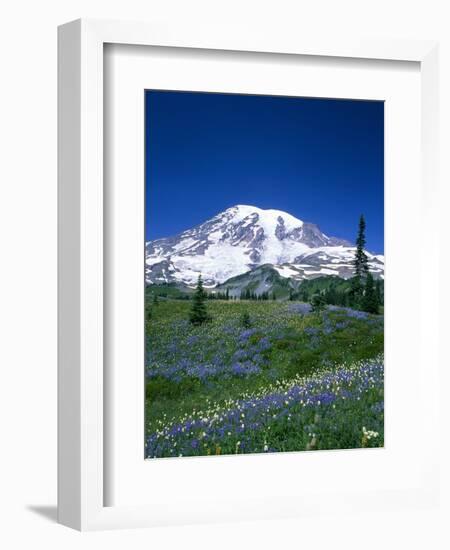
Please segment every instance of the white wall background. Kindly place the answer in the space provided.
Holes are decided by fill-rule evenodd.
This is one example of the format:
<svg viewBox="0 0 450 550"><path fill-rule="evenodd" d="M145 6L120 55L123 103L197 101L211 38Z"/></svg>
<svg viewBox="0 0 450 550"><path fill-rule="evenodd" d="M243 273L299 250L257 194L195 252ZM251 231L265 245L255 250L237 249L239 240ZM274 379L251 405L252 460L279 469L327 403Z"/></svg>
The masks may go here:
<svg viewBox="0 0 450 550"><path fill-rule="evenodd" d="M450 541L446 520L450 515L448 506L436 511L398 513L397 517L379 516L328 517L247 524L81 534L56 525L56 100L56 26L79 17L127 19L178 19L188 25L191 18L230 25L230 34L235 24L266 27L268 33L273 25L286 27L286 32L301 33L304 28L327 34L356 31L373 36L428 38L441 40L441 163L443 220L449 205L450 174L445 162L450 150L450 118L449 114L450 82L450 19L445 0L379 0L375 2L356 0L273 0L229 0L220 2L196 0L80 0L50 1L15 0L1 5L0 47L2 83L0 87L0 263L0 373L0 545L6 549L23 547L68 548L132 548L147 545L154 548L278 548L303 546L345 548L448 548ZM449 456L448 432L449 408L445 398L450 377L443 369L442 398L442 445L443 459ZM446 492L443 504L447 505L450 485L446 474L443 482ZM427 434L418 434L418 445L427 445ZM445 310L443 306L442 316L444 344L446 340ZM442 223L442 230L447 232L443 245L448 249L448 232ZM448 304L449 292L444 289L442 299Z"/></svg>

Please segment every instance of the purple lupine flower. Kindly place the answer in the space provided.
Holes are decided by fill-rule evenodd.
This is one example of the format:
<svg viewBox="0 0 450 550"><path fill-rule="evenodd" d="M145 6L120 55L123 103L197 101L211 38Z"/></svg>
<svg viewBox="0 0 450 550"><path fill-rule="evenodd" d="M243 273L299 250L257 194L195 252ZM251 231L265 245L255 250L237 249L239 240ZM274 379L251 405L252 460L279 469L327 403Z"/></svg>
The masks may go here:
<svg viewBox="0 0 450 550"><path fill-rule="evenodd" d="M289 304L288 308L288 312L300 315L306 315L310 313L311 313L312 307L309 303L298 303L294 304Z"/></svg>

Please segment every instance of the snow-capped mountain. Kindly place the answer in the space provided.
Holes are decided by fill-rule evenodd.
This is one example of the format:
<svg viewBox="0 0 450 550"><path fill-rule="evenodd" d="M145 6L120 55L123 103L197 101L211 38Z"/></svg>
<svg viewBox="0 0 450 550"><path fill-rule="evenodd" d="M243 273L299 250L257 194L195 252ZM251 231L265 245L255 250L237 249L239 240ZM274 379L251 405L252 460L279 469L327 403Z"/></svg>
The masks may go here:
<svg viewBox="0 0 450 550"><path fill-rule="evenodd" d="M172 237L162 238L146 243L146 284L160 284L166 282L175 282L193 286L201 272L206 287L212 287L264 264L272 264L281 276L300 280L326 275L338 275L346 279L353 274L352 262L355 249L348 241L325 235L315 224L305 222L283 211L259 208L246 205L236 205L195 227ZM384 272L384 256L367 253L370 269L375 276L382 277Z"/></svg>

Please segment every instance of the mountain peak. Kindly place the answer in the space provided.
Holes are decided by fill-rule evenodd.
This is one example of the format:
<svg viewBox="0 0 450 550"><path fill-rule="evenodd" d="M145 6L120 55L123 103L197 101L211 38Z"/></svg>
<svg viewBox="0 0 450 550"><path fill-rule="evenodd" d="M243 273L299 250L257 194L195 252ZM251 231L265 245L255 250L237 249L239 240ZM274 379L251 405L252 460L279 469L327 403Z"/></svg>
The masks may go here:
<svg viewBox="0 0 450 550"><path fill-rule="evenodd" d="M199 225L172 237L160 239L146 243L146 280L150 283L177 281L190 285L195 284L201 271L206 286L214 286L225 281L231 277L241 274L264 264L278 265L293 264L299 265L305 276L323 274L321 267L334 271L341 264L348 265L351 271L354 251L350 243L324 234L316 225L303 221L288 213L277 209L263 209L252 205L236 204ZM312 267L308 270L300 266L307 265ZM283 268L283 273L288 271Z"/></svg>
<svg viewBox="0 0 450 550"><path fill-rule="evenodd" d="M265 209L251 205L238 204L226 210L225 213L231 214L235 218L244 219L248 216L252 216L257 215L261 221L274 224L275 225L282 224L289 227L289 230L302 227L303 221L284 211L276 209Z"/></svg>

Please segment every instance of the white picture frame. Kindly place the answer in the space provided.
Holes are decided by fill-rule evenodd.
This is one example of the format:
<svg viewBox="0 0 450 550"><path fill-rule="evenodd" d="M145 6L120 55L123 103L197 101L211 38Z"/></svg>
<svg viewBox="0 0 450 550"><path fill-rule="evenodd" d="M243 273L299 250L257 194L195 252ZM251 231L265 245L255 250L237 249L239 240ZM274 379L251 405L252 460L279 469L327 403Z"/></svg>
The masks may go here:
<svg viewBox="0 0 450 550"><path fill-rule="evenodd" d="M436 211L438 130L438 45L431 41L366 40L348 36L342 40L285 36L280 31L269 37L260 35L256 31L235 33L232 38L223 28L181 28L174 32L157 24L90 20L80 20L60 26L58 35L59 137L58 147L59 215L59 261L58 444L58 517L60 523L82 530L119 528L195 522L270 517L273 513L262 497L254 500L251 507L239 497L206 510L204 505L191 506L183 494L174 510L158 510L149 505L105 506L105 495L109 490L104 458L105 393L104 370L107 366L104 359L104 240L104 131L104 44L119 44L243 52L259 52L261 56L274 54L412 62L420 64L421 108L421 190L423 201L421 220L427 228L427 236L432 244L427 253L436 261L439 253L434 225L429 223ZM392 491L389 495L390 507L434 502L438 492L437 461L435 445L430 442L419 486ZM438 368L439 363L437 333L430 324L421 326L422 336L427 342L429 368L421 389L420 401L429 409L429 419L437 418ZM430 269L428 284L431 290L420 304L421 317L437 320L438 314L438 267ZM281 517L321 511L320 495L303 503L300 493L295 504L289 499L280 510ZM338 491L328 497L329 505L349 510L359 505L352 496ZM387 495L381 492L378 499L369 491L363 506L379 507Z"/></svg>

